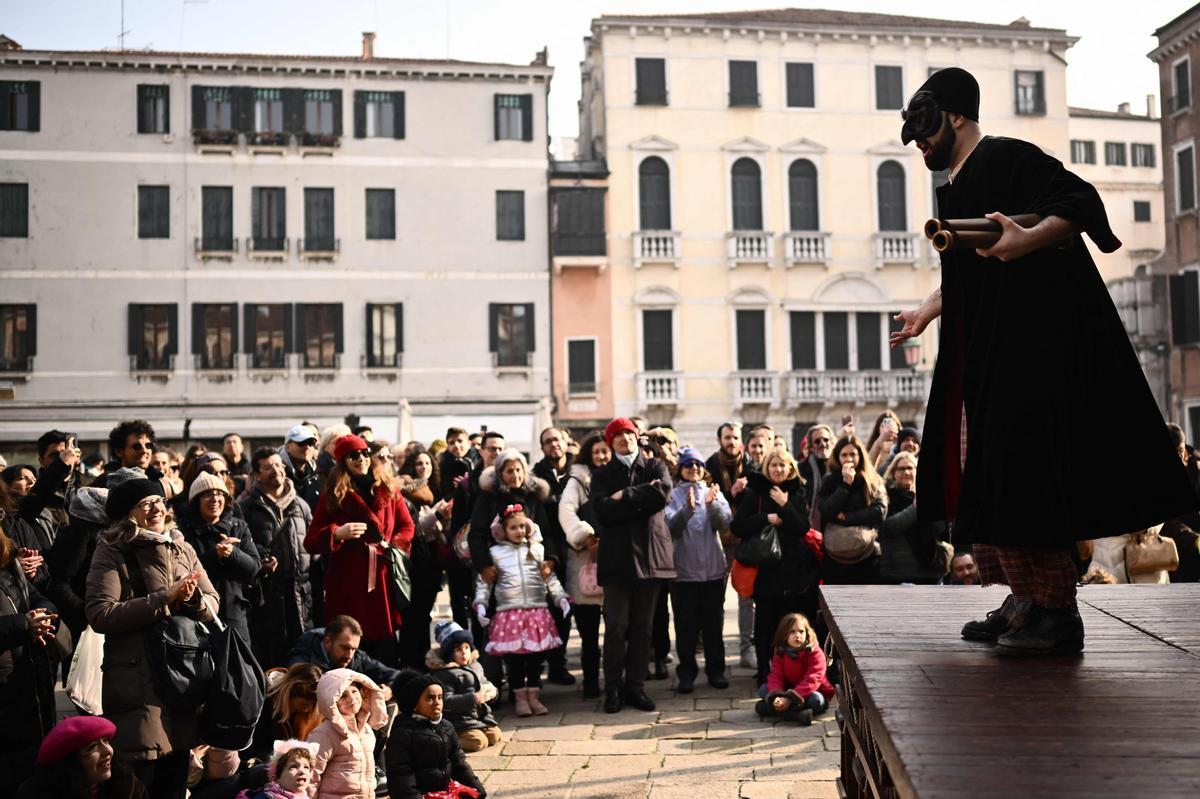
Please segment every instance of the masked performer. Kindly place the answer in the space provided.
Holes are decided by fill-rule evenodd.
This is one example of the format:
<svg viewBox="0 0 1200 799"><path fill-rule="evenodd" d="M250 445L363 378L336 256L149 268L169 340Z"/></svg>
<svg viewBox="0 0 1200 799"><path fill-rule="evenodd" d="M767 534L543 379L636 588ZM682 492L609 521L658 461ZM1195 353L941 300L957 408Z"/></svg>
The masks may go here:
<svg viewBox="0 0 1200 799"><path fill-rule="evenodd" d="M1085 232L1104 253L1120 248L1096 190L1030 142L983 135L978 122L980 93L975 77L959 68L935 72L911 99L903 114L902 142L916 142L930 171L949 170L949 182L936 191L942 219L987 217L1001 224L1001 239L988 249L951 250L942 254L942 286L918 308L900 313L903 328L890 337L893 348L921 333L933 319L942 316L940 345L927 412L917 484L918 515L925 520L954 520L955 542L971 542L983 584L1008 584L1012 591L1001 608L963 626L963 638L995 642L998 654L1029 657L1082 651L1084 631L1075 601L1076 569L1070 554L1075 541L1138 531L1196 508L1198 504L1113 303L1080 234ZM1135 466L1123 471L1115 491L1082 462L1099 432L1116 426L1122 431L1122 460ZM1033 228L1018 227L1009 216L1034 213L1043 219Z"/></svg>

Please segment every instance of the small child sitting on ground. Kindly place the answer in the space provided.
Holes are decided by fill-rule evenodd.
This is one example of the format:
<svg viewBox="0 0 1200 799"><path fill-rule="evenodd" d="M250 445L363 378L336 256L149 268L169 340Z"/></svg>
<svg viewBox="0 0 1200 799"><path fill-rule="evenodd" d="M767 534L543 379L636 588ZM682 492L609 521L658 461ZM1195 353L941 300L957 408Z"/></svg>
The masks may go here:
<svg viewBox="0 0 1200 799"><path fill-rule="evenodd" d="M767 696L755 704L755 712L764 719L779 718L806 726L811 724L814 716L823 713L828 707L828 700L836 693L827 678L825 658L811 624L803 614L789 613L782 618L776 630L772 644L773 657L766 683Z"/></svg>
<svg viewBox="0 0 1200 799"><path fill-rule="evenodd" d="M426 665L443 689L444 716L453 725L461 743L463 751L469 753L478 752L501 741L501 731L487 703L496 697L498 692L495 686L487 680L478 661L478 652L473 647L473 636L453 621L439 621L433 628L437 645L426 654Z"/></svg>
<svg viewBox="0 0 1200 799"><path fill-rule="evenodd" d="M450 722L443 717L443 692L441 686L431 675L405 669L392 681L392 693L399 712L388 738L386 752L388 787L390 799L484 799L487 793L465 758L458 736Z"/></svg>
<svg viewBox="0 0 1200 799"><path fill-rule="evenodd" d="M309 736L308 741L320 744L313 767L319 778L317 798L373 796L376 786L374 754L375 730L387 723L387 712L381 689L366 676L349 669L333 669L322 676L317 687L318 707L325 719Z"/></svg>

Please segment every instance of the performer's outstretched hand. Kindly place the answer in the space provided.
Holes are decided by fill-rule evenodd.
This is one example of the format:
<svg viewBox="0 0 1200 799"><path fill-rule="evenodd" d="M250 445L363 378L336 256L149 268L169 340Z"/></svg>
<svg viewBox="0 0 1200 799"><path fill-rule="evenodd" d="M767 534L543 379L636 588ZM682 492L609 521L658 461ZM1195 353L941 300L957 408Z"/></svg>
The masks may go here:
<svg viewBox="0 0 1200 799"><path fill-rule="evenodd" d="M896 348L909 339L920 336L932 319L924 314L921 308L902 311L896 314L894 319L905 323L899 331L890 332L889 343L891 348Z"/></svg>

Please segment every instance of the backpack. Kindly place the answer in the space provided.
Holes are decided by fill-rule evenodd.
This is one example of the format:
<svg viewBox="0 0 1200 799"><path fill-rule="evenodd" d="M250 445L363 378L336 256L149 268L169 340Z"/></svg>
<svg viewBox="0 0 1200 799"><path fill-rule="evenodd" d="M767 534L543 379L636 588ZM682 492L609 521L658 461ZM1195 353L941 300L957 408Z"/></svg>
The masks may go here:
<svg viewBox="0 0 1200 799"><path fill-rule="evenodd" d="M237 751L244 749L251 745L254 729L259 720L265 700L265 684L264 675L248 644L237 631L226 625L221 625L209 638L215 673L199 719L199 737L205 743L216 748Z"/></svg>
<svg viewBox="0 0 1200 799"><path fill-rule="evenodd" d="M152 625L145 635L145 648L153 684L159 699L170 708L194 709L204 702L214 678L214 669L209 629L204 623L182 615L174 614ZM148 591L136 558L131 549L124 552L130 583L136 596L148 596Z"/></svg>

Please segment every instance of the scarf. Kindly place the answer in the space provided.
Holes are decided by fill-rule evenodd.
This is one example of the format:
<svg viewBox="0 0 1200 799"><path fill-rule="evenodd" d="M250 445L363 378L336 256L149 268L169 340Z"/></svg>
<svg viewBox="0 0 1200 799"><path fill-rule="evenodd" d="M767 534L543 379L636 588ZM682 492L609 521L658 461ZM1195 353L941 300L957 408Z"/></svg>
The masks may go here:
<svg viewBox="0 0 1200 799"><path fill-rule="evenodd" d="M134 540L148 540L156 543L165 544L169 544L173 543L173 538L171 532L173 528L169 528L162 533L158 533L142 528L138 528L134 536Z"/></svg>
<svg viewBox="0 0 1200 799"><path fill-rule="evenodd" d="M287 510L294 502L297 496L294 484L291 479L285 478L284 491L279 497L272 496L264 491L264 496L282 512Z"/></svg>
<svg viewBox="0 0 1200 799"><path fill-rule="evenodd" d="M726 493L730 492L733 482L743 476L745 464L744 454L740 453L732 457L728 456L724 449L719 449L717 455L721 466L720 474L716 476L722 490Z"/></svg>
<svg viewBox="0 0 1200 799"><path fill-rule="evenodd" d="M812 476L810 481L812 501L810 512L810 527L818 530L822 529L818 498L822 481L825 474L824 470L825 462L820 460L814 455L810 455L808 459Z"/></svg>
<svg viewBox="0 0 1200 799"><path fill-rule="evenodd" d="M628 468L631 468L636 457L635 453L623 454L614 452L613 455L616 458Z"/></svg>
<svg viewBox="0 0 1200 799"><path fill-rule="evenodd" d="M368 472L368 474L352 476L352 482L356 491L366 504L368 508L373 507L374 501L373 491L374 485L374 476Z"/></svg>

